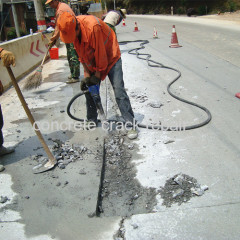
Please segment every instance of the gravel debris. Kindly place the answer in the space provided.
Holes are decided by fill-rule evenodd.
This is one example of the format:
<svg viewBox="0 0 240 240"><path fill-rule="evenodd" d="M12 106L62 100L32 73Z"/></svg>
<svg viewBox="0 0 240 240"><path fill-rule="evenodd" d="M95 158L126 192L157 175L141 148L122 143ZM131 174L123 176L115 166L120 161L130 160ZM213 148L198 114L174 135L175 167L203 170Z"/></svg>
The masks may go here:
<svg viewBox="0 0 240 240"><path fill-rule="evenodd" d="M204 185L201 186L197 181L196 179L185 174L179 173L166 181L165 185L159 190L159 194L160 194L163 200L162 206L163 205L167 207L171 207L173 203L178 203L178 205L182 205L180 204L185 203L188 201L193 197L200 196L202 196L207 189L208 191L208 186Z"/></svg>

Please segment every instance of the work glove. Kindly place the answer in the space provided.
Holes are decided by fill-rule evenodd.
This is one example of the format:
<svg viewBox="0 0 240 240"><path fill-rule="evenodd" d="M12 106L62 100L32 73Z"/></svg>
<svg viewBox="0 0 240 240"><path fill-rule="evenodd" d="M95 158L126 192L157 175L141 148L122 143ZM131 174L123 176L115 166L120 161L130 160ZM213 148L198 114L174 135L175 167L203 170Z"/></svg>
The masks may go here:
<svg viewBox="0 0 240 240"><path fill-rule="evenodd" d="M94 75L92 75L89 80L88 80L86 84L88 85L86 86L99 85L101 81L102 80Z"/></svg>
<svg viewBox="0 0 240 240"><path fill-rule="evenodd" d="M11 65L15 66L15 57L12 52L6 50L2 50L0 54L1 60L3 61L3 65L6 67L9 67Z"/></svg>
<svg viewBox="0 0 240 240"><path fill-rule="evenodd" d="M50 40L48 44L50 50L56 43L56 39L54 40Z"/></svg>
<svg viewBox="0 0 240 240"><path fill-rule="evenodd" d="M3 94L4 90L1 80L0 82L0 96Z"/></svg>
<svg viewBox="0 0 240 240"><path fill-rule="evenodd" d="M89 82L90 77L85 77L87 78L82 79L80 83L80 87L81 91L85 91L88 90L87 85L88 80Z"/></svg>

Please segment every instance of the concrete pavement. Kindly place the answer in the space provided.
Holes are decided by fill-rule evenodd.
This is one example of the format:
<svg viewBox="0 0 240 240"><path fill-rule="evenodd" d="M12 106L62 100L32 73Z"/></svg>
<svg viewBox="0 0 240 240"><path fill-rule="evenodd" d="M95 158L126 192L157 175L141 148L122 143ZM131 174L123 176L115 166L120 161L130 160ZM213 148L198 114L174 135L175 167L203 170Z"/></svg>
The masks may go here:
<svg viewBox="0 0 240 240"><path fill-rule="evenodd" d="M159 39L152 39L153 28L143 29L139 26L140 32L133 33L134 19L128 18L126 22L127 27L117 27L118 41L144 39L151 41L143 51L152 54L152 59L176 68L182 72L182 77L173 87L173 91L178 95L207 107L213 115L213 120L205 127L189 131L175 132L166 132L140 129L139 139L130 142L124 137L115 133L110 141L118 156L125 156L122 161L115 156L107 160L106 170L116 171L121 167L125 172L104 179L108 185L103 193L103 212L99 218L94 216L98 197L103 151L103 138L109 135L100 128L92 132L75 129L44 131L44 137L50 146L54 145L54 140L59 140L70 145L75 144L86 147L87 151L81 153L82 160L78 160L67 165L65 169L56 168L52 171L38 175L33 175L31 170L34 164L33 155L44 153L26 118L13 89L5 93L1 100L5 121L4 131L6 142L18 143L15 153L1 159L6 168L4 172L0 173L1 181L0 195L6 196L10 199L1 206L1 234L6 239L91 239L124 239L128 240L141 239L178 239L207 239L212 240L239 239L240 234L239 225L239 124L239 101L233 97L238 86L239 68L235 66L180 39L183 48L175 49L168 48L170 41L169 35L158 30ZM200 122L206 118L206 114L200 110L177 101L167 94L166 86L177 74L171 71L147 67L146 62L126 53L132 48L140 46L134 43L121 47L125 83L137 120L147 124L160 122L171 126L179 124L188 125ZM71 122L66 113L66 106L72 96L79 91L79 83L68 85L64 83L69 73L66 58L46 62L43 73L44 82L40 89L24 94L29 103L36 119L41 122ZM167 181L180 173L193 177L200 185L207 185L209 189L201 196L192 195L190 199L178 205L177 201L169 207L164 206L160 190L165 188ZM101 89L102 100L109 117L113 116L117 110L109 83ZM84 99L80 98L74 105L74 113L80 116L85 116ZM116 187L121 181L125 182L126 188ZM116 147L118 140L126 149ZM154 206L149 208L149 198L154 202ZM63 44L60 55L65 55L65 49ZM127 165L120 165L123 161ZM115 206L111 199L115 199Z"/></svg>

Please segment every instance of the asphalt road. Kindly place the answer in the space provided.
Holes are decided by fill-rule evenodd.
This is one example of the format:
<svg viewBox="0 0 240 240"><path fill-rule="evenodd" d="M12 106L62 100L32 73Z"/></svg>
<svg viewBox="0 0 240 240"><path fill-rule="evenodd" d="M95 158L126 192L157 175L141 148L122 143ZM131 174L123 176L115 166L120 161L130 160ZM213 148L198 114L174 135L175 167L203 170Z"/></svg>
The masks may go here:
<svg viewBox="0 0 240 240"><path fill-rule="evenodd" d="M239 29L238 25L194 18L143 16L128 16L125 27L117 26L118 41L150 40L141 52L151 54L153 60L181 71L182 76L172 87L172 91L178 96L206 107L212 113L212 121L204 127L188 131L166 132L140 128L139 137L132 142L131 150L134 177L144 189L153 188L158 193L165 185L167 180L180 173L187 175L195 179L199 184L209 186L203 195L194 197L180 205L176 202L169 207L163 205L163 198L157 193L157 203L150 214L140 210L131 217L125 218L122 214L124 210L118 209L109 217L94 217L99 187L102 162L102 149L103 139L107 133L100 128L92 132L75 129L43 131L45 139L51 147L56 139L72 146L75 144L86 147L81 159L70 163L65 169L56 168L52 171L38 175L31 173L34 164L33 155L45 153L31 128L13 89L9 90L0 98L5 121L4 133L6 144L18 143L15 153L1 159L6 169L0 175L1 186L0 195L10 199L0 207L1 233L4 239L13 240L20 239L43 240L56 239L65 240L122 239L131 240L206 239L212 240L239 239L240 233L239 226L240 206L239 173L240 163L239 134L240 100L234 96L236 92L240 92L239 75L239 45L238 41ZM129 49L139 47L139 43L130 43L121 47L125 85L130 98L136 119L146 124L163 124L167 126L187 126L203 122L207 116L202 110L173 99L167 92L167 85L178 75L173 70L149 67L145 61L128 54ZM46 62L43 71L44 84L38 89L24 94L36 120L40 122L75 123L66 115L66 106L72 96L79 91L79 83L65 85L69 70L66 58ZM115 114L115 108L111 92L106 94L104 84L101 90L103 103L109 117ZM181 48L169 48L173 24L175 24L179 42ZM74 112L84 116L85 111L83 99L74 105ZM135 187L135 204L142 200ZM158 33L158 39L153 39L153 30L155 26ZM139 32L133 32L135 20L138 24ZM60 54L66 55L65 46L61 45ZM153 104L163 106L154 109ZM112 194L118 196L118 188ZM107 182L118 181L115 177ZM19 82L21 87L25 80Z"/></svg>
<svg viewBox="0 0 240 240"><path fill-rule="evenodd" d="M149 37L153 35L153 27L155 26L158 31L158 34L161 39L162 34L171 36L171 31L172 25L176 25L177 34L179 38L179 42L185 41L188 43L216 56L229 62L237 66L240 64L240 59L238 53L240 49L239 37L240 29L240 23L238 22L219 20L200 18L202 17L193 17L151 16L147 16L142 19L140 15L135 18L129 18L132 20L137 21L139 28L143 31L149 34Z"/></svg>
<svg viewBox="0 0 240 240"><path fill-rule="evenodd" d="M235 93L240 91L239 76L239 25L192 18L186 18L148 17L129 17L126 22L127 27L119 27L118 41L145 39L150 42L141 52L151 54L153 60L181 71L182 76L171 88L176 95L204 106L209 109L212 115L212 120L207 126L190 131L161 133L148 130L141 130L138 144L141 157L135 159L138 179L144 187L154 187L158 189L165 184L166 180L181 172L197 179L200 184L205 184L210 187L203 196L191 199L188 203L180 206L174 205L169 209L163 208L161 198L154 214L137 215L126 221L126 239L229 239L238 239L240 235L237 225L239 221L239 159L240 155L239 140L239 130L240 104L239 99L235 97ZM127 55L127 51L138 44L132 44L124 47L123 58L127 88L133 90L134 94L146 96L147 101L138 103L138 98L132 98L135 114L142 117L143 121L158 123L159 120L169 126L181 123L185 126L201 122L206 118L206 114L200 110L175 100L166 93L167 84L177 76L173 71L148 67L146 61L137 60L135 56ZM173 23L176 27L179 44L184 47L175 49L169 48L171 37L171 30ZM163 105L161 110L150 108L148 104L152 101L160 101ZM153 39L153 31L155 25L159 39ZM133 32L135 20L138 25L139 32ZM139 230L133 230L133 226L137 225ZM172 139L172 144L163 144Z"/></svg>

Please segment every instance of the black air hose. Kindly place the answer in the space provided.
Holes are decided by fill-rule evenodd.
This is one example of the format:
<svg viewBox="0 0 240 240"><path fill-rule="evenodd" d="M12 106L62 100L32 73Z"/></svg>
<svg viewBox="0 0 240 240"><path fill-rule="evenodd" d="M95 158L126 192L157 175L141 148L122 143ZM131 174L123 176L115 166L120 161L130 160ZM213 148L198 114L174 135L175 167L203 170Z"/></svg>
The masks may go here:
<svg viewBox="0 0 240 240"><path fill-rule="evenodd" d="M151 60L151 55L149 54L143 53L139 53L138 51L145 48L144 45L150 42L147 40L136 40L134 41L125 41L119 42L119 45L124 45L130 43L140 42L140 47L129 50L128 53L131 54L136 55L138 59L146 60L149 66L152 67L164 68L167 69L172 70L178 73L178 76L174 78L174 80L168 84L167 89L168 93L174 98L180 101L202 109L207 115L208 116L206 120L201 123L193 125L182 127L167 127L159 125L147 125L139 123L136 125L139 127L144 128L161 130L168 131L178 131L195 129L203 126L207 124L211 121L212 117L210 111L206 108L202 106L192 102L179 97L172 93L170 90L171 85L178 80L181 76L181 72L178 70L174 68L166 66L158 62ZM79 121L84 121L84 119L80 119L75 117L71 114L70 109L72 104L76 99L84 94L85 93L81 92L80 93L74 96L69 103L67 107L67 114L73 119ZM141 56L145 56L145 58L143 57L139 57ZM110 121L112 120L107 120Z"/></svg>

